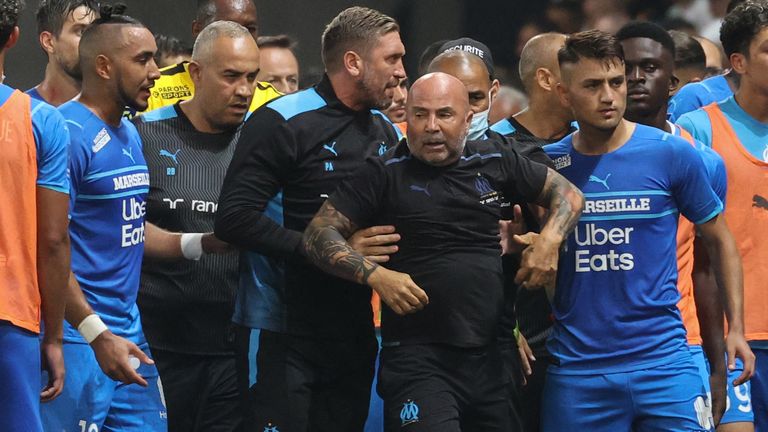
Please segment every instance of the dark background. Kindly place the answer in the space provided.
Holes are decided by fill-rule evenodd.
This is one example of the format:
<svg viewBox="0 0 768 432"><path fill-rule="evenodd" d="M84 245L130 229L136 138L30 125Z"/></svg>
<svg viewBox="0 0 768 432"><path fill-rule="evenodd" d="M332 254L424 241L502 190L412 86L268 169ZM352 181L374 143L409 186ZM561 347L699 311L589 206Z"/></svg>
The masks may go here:
<svg viewBox="0 0 768 432"><path fill-rule="evenodd" d="M545 7L547 1L453 0L381 0L375 1L311 0L256 0L261 35L288 34L298 41L297 53L303 77L312 77L322 72L320 53L320 37L325 25L340 11L349 6L358 5L375 8L396 18L401 26L401 34L407 50L405 61L409 75L415 75L418 59L424 48L434 41L465 36L474 37L488 44L498 65L514 65L514 43L518 29L524 17L537 13ZM39 0L26 0L27 5L20 20L21 36L19 44L9 51L5 67L6 83L16 88L25 89L32 87L42 80L47 60L38 45L34 14ZM153 31L175 36L191 44L191 23L195 14L197 0L123 0L128 6L127 14L141 20ZM305 86L313 83L303 82Z"/></svg>

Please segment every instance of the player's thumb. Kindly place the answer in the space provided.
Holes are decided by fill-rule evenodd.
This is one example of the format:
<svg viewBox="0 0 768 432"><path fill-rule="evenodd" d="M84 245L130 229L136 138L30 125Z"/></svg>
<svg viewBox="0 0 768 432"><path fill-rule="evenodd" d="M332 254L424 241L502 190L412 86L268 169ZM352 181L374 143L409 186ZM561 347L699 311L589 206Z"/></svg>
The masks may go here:
<svg viewBox="0 0 768 432"><path fill-rule="evenodd" d="M520 245L524 245L527 246L532 245L537 235L534 233L530 232L522 235L514 235L513 238L516 243Z"/></svg>

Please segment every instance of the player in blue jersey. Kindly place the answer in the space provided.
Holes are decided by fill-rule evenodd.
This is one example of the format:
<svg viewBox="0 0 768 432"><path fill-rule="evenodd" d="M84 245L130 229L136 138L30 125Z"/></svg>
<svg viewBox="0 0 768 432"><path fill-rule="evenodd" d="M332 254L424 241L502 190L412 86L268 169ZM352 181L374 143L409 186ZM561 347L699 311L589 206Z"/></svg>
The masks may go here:
<svg viewBox="0 0 768 432"><path fill-rule="evenodd" d="M136 302L143 251L145 202L149 179L139 137L134 126L122 117L124 107L145 109L150 87L159 74L153 59L156 48L152 33L139 22L121 14L123 7L102 7L101 16L83 34L79 48L81 69L83 73L82 93L76 99L61 106L71 136L69 168L72 182L70 206L70 234L72 241L72 272L66 317L69 324L64 331L64 356L71 369L66 377L64 396L42 407L44 429L51 431L83 431L106 430L137 431L166 431L166 417L160 382L143 334Z"/></svg>
<svg viewBox="0 0 768 432"><path fill-rule="evenodd" d="M734 332L727 339L739 358L739 367L729 372L731 382L738 380L744 371L741 358L747 358L747 371L753 369L753 354L746 343L743 332L743 292L720 293L710 275L709 260L705 249L695 237L694 226L683 218L678 225L678 287L682 297L678 304L687 332L687 339L705 384L711 395L714 424L721 424L720 431L733 431L752 430L752 412L744 413L734 404L728 404L727 400L735 400L737 394L749 394L745 384L740 387L727 386L728 396L726 396L726 367L723 319L723 298L728 308L726 316L735 324L728 327ZM725 203L727 184L724 161L715 152L692 138L687 132L666 120L668 95L676 80L674 69L675 45L670 35L658 25L647 22L634 22L623 27L617 34L624 50L628 93L625 119L657 128L677 136L681 136L699 149L699 154L704 162L710 183L720 199ZM727 404L728 410L723 416Z"/></svg>
<svg viewBox="0 0 768 432"><path fill-rule="evenodd" d="M69 179L66 171L68 138L63 118L55 109L5 85L0 84L0 142L4 150L0 154L0 204L0 336L0 429L7 432L41 432L40 402L47 402L59 395L64 384L65 368L62 352L62 326L69 261L69 247L66 216L69 190ZM17 25L22 5L19 0L8 0L0 3L0 76L3 70L6 52L18 42L19 30ZM40 369L48 371L49 380L40 386ZM47 332L40 338L41 320Z"/></svg>
<svg viewBox="0 0 768 432"><path fill-rule="evenodd" d="M765 281L768 274L768 247L765 241L768 224L768 101L766 97L768 69L765 51L768 44L768 3L761 1L745 1L726 16L721 31L721 39L734 71L740 75L740 86L734 96L685 115L679 119L679 125L689 131L694 137L713 149L724 159L728 175L728 203L725 213L738 244L744 267L745 335L757 359L754 376L749 383L749 392L736 393L730 402L746 414L754 413L755 430L761 432L768 431L768 298L765 294Z"/></svg>
<svg viewBox="0 0 768 432"><path fill-rule="evenodd" d="M739 84L739 74L730 69L722 74L716 75L699 82L691 83L682 87L671 99L669 103L668 116L670 121L675 122L683 115L715 102L721 101L731 97L738 88ZM726 14L730 14L733 9L745 0L732 0L728 3Z"/></svg>
<svg viewBox="0 0 768 432"><path fill-rule="evenodd" d="M685 333L677 304L676 230L679 212L698 225L704 240L713 246L713 265L727 287L740 283L740 267L734 244L727 241L727 229L721 216L722 204L708 183L703 163L693 146L663 131L623 120L627 92L622 47L614 36L595 30L571 35L558 54L562 80L558 90L564 103L571 107L580 129L560 142L545 147L559 172L585 192L585 209L573 235L569 237L560 261L557 286L551 300L555 323L548 347L555 360L547 372L542 413L542 430L638 431L665 430L707 431L711 426L711 413L707 403L705 387L686 344Z"/></svg>

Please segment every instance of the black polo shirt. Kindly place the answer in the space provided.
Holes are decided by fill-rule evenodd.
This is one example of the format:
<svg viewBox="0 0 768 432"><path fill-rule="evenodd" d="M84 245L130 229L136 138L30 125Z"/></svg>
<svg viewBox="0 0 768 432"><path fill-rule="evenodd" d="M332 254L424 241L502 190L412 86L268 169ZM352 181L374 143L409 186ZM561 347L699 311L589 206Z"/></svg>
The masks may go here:
<svg viewBox="0 0 768 432"><path fill-rule="evenodd" d="M430 302L422 311L406 316L398 316L384 304L382 311L382 334L384 343L389 345L431 343L441 343L464 347L485 346L495 340L497 327L504 308L504 278L499 241L499 224L504 206L516 201L531 202L541 193L547 174L547 167L522 156L504 140L468 141L459 161L447 167L435 167L424 163L412 156L404 140L384 158L372 158L331 196L330 202L358 226L392 224L401 236L399 249L385 266L390 269L409 274L430 298Z"/></svg>

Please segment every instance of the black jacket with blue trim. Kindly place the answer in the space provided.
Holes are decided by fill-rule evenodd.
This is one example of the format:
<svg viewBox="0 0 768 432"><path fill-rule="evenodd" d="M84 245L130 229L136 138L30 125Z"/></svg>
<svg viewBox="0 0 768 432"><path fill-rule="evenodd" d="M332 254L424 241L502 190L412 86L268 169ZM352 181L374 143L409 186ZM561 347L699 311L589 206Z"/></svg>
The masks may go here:
<svg viewBox="0 0 768 432"><path fill-rule="evenodd" d="M244 126L220 194L215 231L219 238L244 249L286 259L284 277L287 331L294 334L311 334L342 339L351 333L370 331L373 319L370 305L371 289L324 274L302 258L299 251L302 232L328 196L369 157L382 154L399 140L396 129L384 116L370 111L354 111L345 106L336 96L327 75L321 82L312 88L273 100L253 113ZM265 215L266 204L282 191L282 214L272 219Z"/></svg>

